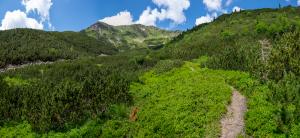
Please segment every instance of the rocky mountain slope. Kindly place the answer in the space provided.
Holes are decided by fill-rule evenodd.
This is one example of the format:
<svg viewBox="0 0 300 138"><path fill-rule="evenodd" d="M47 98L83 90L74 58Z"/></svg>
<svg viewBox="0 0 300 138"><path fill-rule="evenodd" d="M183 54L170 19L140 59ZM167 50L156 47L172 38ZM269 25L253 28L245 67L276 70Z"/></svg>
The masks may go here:
<svg viewBox="0 0 300 138"><path fill-rule="evenodd" d="M143 47L144 48L154 48L159 47L163 45L174 37L178 35L179 35L180 31L170 31L164 30L151 26L146 26L138 24L133 25L119 26L112 26L102 22L97 22L86 29L82 31L88 35L97 39L101 39L104 38L108 39L111 43L113 43L115 47L121 50L139 48Z"/></svg>

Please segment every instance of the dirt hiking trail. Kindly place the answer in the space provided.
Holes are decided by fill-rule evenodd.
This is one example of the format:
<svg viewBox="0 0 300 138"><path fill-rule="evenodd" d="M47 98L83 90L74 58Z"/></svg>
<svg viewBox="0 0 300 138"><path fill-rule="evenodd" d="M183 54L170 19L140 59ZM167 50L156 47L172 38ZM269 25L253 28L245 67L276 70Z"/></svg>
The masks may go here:
<svg viewBox="0 0 300 138"><path fill-rule="evenodd" d="M246 104L246 98L237 91L238 90L233 89L232 100L231 98L231 103L227 108L227 113L225 117L221 120L222 129L221 138L236 138L240 135L244 135L244 124L245 126L244 120L244 116L247 109Z"/></svg>

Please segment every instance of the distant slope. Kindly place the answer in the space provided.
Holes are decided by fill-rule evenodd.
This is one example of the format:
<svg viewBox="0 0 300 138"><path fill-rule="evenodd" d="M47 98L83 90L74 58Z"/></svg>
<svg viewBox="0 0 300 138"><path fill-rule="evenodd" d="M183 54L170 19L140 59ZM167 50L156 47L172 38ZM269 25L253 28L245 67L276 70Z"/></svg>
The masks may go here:
<svg viewBox="0 0 300 138"><path fill-rule="evenodd" d="M0 68L5 66L9 64L21 64L29 62L40 61L53 61L59 59L72 59L76 58L80 56L94 56L104 54L113 54L117 51L111 46L112 44L104 39L98 40L92 38L80 33L72 32L47 32L38 30L26 29L12 29L14 30L0 31Z"/></svg>
<svg viewBox="0 0 300 138"><path fill-rule="evenodd" d="M151 26L147 26L136 24L137 25L119 26L112 26L102 22L97 22L91 26L86 29L82 31L88 35L97 39L105 38L107 39L114 44L115 47L122 50L126 49L130 49L144 47L152 47L159 46L164 44L180 33L181 32L175 31L168 31L164 30Z"/></svg>

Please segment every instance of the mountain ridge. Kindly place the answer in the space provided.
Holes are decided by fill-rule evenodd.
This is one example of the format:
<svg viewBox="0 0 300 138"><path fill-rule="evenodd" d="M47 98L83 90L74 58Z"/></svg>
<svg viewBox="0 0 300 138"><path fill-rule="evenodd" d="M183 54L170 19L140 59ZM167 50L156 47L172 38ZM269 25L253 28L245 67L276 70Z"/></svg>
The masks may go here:
<svg viewBox="0 0 300 138"><path fill-rule="evenodd" d="M87 35L97 39L105 38L107 39L114 44L115 47L121 50L131 49L138 48L148 48L152 46L160 46L165 44L173 38L180 34L180 32L178 31L170 31L162 29L152 26L147 26L139 24L127 25L114 26L107 24L103 22L97 21L97 22L93 24L89 27L81 31Z"/></svg>

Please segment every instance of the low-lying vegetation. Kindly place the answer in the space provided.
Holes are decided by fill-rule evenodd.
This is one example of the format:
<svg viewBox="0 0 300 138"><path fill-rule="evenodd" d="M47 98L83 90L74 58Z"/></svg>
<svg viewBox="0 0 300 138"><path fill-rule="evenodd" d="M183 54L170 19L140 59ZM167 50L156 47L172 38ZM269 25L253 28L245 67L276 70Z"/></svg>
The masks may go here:
<svg viewBox="0 0 300 138"><path fill-rule="evenodd" d="M142 137L146 136L151 137L181 137L185 136L190 137L217 137L220 133L220 126L219 121L224 113L226 113L226 107L230 100L232 91L231 87L225 83L225 80L221 77L212 73L208 73L212 71L211 70L199 68L199 64L190 63L186 63L183 67L164 72L156 76L156 70L146 73L141 79L142 83L134 83L131 88L131 92L135 100L135 106L139 109L137 121L133 124L135 125L133 134L138 137Z"/></svg>
<svg viewBox="0 0 300 138"><path fill-rule="evenodd" d="M146 136L150 137L165 136L179 137L184 136L206 136L217 137L220 133L220 126L219 122L226 110L226 106L229 102L231 98L232 89L226 82L224 78L221 74L230 74L239 75L239 72L216 71L205 68L200 68L200 63L192 63L188 62L181 67L161 71L157 75L156 69L163 68L162 64L158 65L141 77L139 81L132 82L129 92L132 97L132 105L127 102L120 102L116 104L111 104L108 109L103 115L107 115L106 119L100 118L88 121L79 128L71 129L63 133L59 132L51 132L43 134L39 134L34 132L31 124L26 121L17 125L7 125L0 130L0 136L22 136L49 137L53 136L58 137L80 137L84 136L99 137L142 137ZM136 119L130 120L129 116L136 108L137 114ZM170 60L168 66L174 65Z"/></svg>
<svg viewBox="0 0 300 138"><path fill-rule="evenodd" d="M116 56L110 57L90 58L73 61L69 61L61 62L50 65L33 66L15 71L10 71L0 75L0 85L1 89L0 98L0 124L28 121L32 128L39 132L46 132L52 130L61 131L65 131L78 126L89 119L96 118L106 118L104 114L108 111L109 106L113 104L132 104L132 99L129 93L129 87L131 82L138 79L138 73L149 66L144 62L136 62L135 59L130 60L127 56Z"/></svg>

